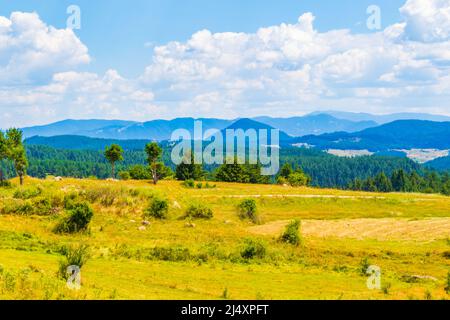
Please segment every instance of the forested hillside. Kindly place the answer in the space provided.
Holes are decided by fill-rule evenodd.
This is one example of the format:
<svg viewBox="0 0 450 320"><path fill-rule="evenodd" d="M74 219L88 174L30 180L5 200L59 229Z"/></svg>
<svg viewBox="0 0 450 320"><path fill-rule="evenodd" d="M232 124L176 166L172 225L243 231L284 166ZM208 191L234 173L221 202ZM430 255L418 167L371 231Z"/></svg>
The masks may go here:
<svg viewBox="0 0 450 320"><path fill-rule="evenodd" d="M372 156L352 158L340 158L314 149L294 148L283 148L280 153L280 164L289 163L294 167L301 167L312 179L312 185L324 187L345 187L356 179L365 179L376 175L380 172L384 172L389 175L395 170L402 169L407 172L423 170L421 166L406 158L402 158L383 156ZM27 172L31 176L43 178L47 175L66 176L81 178L93 176L100 178L107 178L110 174L110 166L104 156L104 149L90 150L76 150L58 149L47 146L35 145L26 145L27 153L30 165ZM146 156L143 149L135 150L124 148L124 161L117 164L117 172L127 169L136 164L146 165ZM174 170L174 166L170 160L170 149L166 144L163 148L163 162ZM2 165L5 169L6 176L12 177L14 173L12 165L4 161ZM218 166L204 166L211 174Z"/></svg>

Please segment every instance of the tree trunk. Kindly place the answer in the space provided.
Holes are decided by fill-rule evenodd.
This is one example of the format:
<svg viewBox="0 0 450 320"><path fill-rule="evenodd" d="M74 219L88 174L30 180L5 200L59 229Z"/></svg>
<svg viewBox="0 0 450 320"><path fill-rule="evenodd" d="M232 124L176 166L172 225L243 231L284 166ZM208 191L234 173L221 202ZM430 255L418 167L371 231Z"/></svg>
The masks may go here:
<svg viewBox="0 0 450 320"><path fill-rule="evenodd" d="M23 175L21 175L23 174L19 175L20 180L20 184L22 187L24 180L23 182L24 178L23 180Z"/></svg>
<svg viewBox="0 0 450 320"><path fill-rule="evenodd" d="M156 185L158 181L157 177L157 173L155 172L153 172L152 175L153 180L153 184Z"/></svg>
<svg viewBox="0 0 450 320"><path fill-rule="evenodd" d="M4 169L0 168L0 185L2 185L4 180L3 170Z"/></svg>
<svg viewBox="0 0 450 320"><path fill-rule="evenodd" d="M114 162L111 163L112 167L112 179L116 178L115 177L115 166Z"/></svg>

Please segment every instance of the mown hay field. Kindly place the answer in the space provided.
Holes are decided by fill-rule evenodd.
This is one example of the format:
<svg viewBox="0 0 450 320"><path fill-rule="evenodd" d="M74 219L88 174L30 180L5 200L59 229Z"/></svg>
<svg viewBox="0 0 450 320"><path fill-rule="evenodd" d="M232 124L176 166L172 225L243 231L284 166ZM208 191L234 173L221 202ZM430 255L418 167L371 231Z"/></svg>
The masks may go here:
<svg viewBox="0 0 450 320"><path fill-rule="evenodd" d="M65 179L58 181L27 178L22 188L14 180L12 188L0 188L0 299L450 299L446 290L450 268L450 197L425 194L381 194L309 188L295 188L272 185L253 185L216 183L215 188L186 188L176 181L161 181L156 187L148 181L113 181ZM88 231L74 234L60 234L53 232L55 226L65 214L64 204L67 198L89 202L94 212ZM89 258L81 270L81 290L71 290L57 273L65 248L76 247L81 244L88 246ZM168 217L163 221L142 216L153 198L167 199L169 206ZM301 220L301 244L297 246L279 241L288 222L294 219ZM237 207L245 198L256 201L260 224L239 218ZM214 216L210 219L184 219L185 211L191 204L202 204L212 209ZM363 272L368 265L375 265L381 268L381 288L372 290L367 287L367 275ZM250 240L262 247L262 252L250 257L244 254Z"/></svg>

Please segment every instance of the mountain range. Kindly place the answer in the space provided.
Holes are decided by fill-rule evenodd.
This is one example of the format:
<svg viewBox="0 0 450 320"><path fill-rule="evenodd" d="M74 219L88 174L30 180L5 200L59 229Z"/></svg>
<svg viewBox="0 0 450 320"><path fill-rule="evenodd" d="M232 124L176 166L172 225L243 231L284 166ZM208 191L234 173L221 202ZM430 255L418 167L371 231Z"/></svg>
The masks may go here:
<svg viewBox="0 0 450 320"><path fill-rule="evenodd" d="M383 125L353 133L343 132L338 132L320 135L309 135L293 139L297 143L303 143L321 149L359 150L366 149L373 152L386 151L398 149L450 149L450 122L441 122L418 120L398 120Z"/></svg>
<svg viewBox="0 0 450 320"><path fill-rule="evenodd" d="M195 120L201 120L204 131L211 129L223 130L241 119L227 119L205 118L200 119L188 118L177 118L172 120L155 120L144 122L117 120L65 120L46 125L23 128L25 138L36 136L48 137L62 135L76 135L97 138L126 140L131 139L140 139L161 141L170 139L173 131L180 128L186 129L193 133L194 124ZM356 113L332 111L316 112L303 116L285 118L267 117L256 117L251 120L279 129L289 135L295 137L310 135L319 135L328 133L341 132L353 133L398 120L418 120L441 121L450 121L450 117L437 115L414 113L401 113L386 115L374 115L366 113Z"/></svg>
<svg viewBox="0 0 450 320"><path fill-rule="evenodd" d="M47 125L23 128L25 138L36 136L40 136L47 137L61 135L77 135L95 138L116 139L142 139L162 141L170 139L173 131L181 128L186 129L193 133L194 123L197 120L202 121L203 131L210 129L222 130L233 125L232 124L242 119L227 120L223 119L207 118L198 119L190 118L177 118L172 120L154 120L146 122L137 122L117 120L65 120ZM281 118L261 117L250 119L278 129L291 136L300 136L310 134L319 134L339 131L354 132L367 128L376 126L378 123L371 121L354 121L336 118L326 114L318 114L301 117Z"/></svg>

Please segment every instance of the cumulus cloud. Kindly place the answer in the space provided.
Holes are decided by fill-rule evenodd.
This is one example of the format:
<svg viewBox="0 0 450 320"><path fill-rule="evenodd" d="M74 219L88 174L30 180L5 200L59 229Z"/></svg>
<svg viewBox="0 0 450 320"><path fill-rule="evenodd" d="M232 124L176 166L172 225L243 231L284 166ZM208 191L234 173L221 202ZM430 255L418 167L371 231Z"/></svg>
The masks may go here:
<svg viewBox="0 0 450 320"><path fill-rule="evenodd" d="M87 48L70 29L57 29L51 26L47 26L39 17L36 13L13 12L9 18L4 17L0 17L0 84L23 83L32 83L49 80L54 72L66 71L83 64L89 63L90 59Z"/></svg>
<svg viewBox="0 0 450 320"><path fill-rule="evenodd" d="M314 26L315 16L311 13L301 14L297 21L261 28L253 33L231 32L213 33L207 29L196 32L186 41L175 41L154 47L152 61L137 79L126 79L113 69L103 75L77 71L77 66L88 63L90 59L86 48L71 30L59 30L47 25L35 14L13 13L10 18L0 17L0 79L8 85L0 87L0 113L7 122L25 112L37 112L48 115L49 119L69 117L76 118L97 117L142 120L188 116L241 117L259 115L290 116L320 109L335 109L381 113L418 110L450 114L450 72L450 0L409 0L399 9L405 19L378 32L358 34L346 29L319 32ZM28 87L14 87L15 82L26 82ZM42 74L49 79L42 82ZM8 106L16 106L13 112Z"/></svg>
<svg viewBox="0 0 450 320"><path fill-rule="evenodd" d="M407 36L412 40L431 42L449 40L450 36L450 0L408 0L400 10L400 12L406 17L406 28Z"/></svg>

